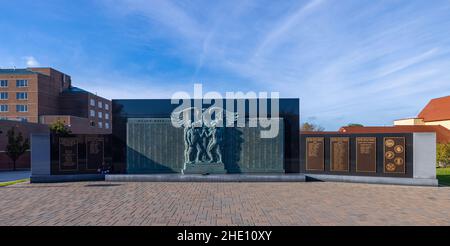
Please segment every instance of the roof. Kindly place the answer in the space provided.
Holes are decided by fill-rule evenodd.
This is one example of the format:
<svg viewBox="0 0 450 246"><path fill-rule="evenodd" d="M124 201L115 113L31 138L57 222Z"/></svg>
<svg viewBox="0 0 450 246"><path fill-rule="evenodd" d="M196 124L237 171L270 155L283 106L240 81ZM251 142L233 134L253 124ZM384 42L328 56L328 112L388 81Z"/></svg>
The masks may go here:
<svg viewBox="0 0 450 246"><path fill-rule="evenodd" d="M35 72L27 69L0 69L0 74L23 75L39 74L37 73L39 72Z"/></svg>
<svg viewBox="0 0 450 246"><path fill-rule="evenodd" d="M436 98L431 100L423 109L420 113L419 112L418 118L422 118L425 122L434 121L450 120L450 96L445 96L447 97Z"/></svg>
<svg viewBox="0 0 450 246"><path fill-rule="evenodd" d="M64 90L63 92L66 93L91 93L87 91L78 87L70 86L72 87L68 87L70 88Z"/></svg>
<svg viewBox="0 0 450 246"><path fill-rule="evenodd" d="M338 130L342 133L402 133L423 132L436 132L436 137L437 143L450 143L450 130L440 125L412 125L408 126L407 125L403 126L399 126L377 127L342 127Z"/></svg>

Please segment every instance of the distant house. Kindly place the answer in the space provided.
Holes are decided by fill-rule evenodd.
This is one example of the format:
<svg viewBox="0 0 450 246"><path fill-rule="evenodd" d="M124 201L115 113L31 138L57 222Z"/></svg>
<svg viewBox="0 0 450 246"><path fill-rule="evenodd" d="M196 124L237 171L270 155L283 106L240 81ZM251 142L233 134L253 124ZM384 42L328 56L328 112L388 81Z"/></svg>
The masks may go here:
<svg viewBox="0 0 450 246"><path fill-rule="evenodd" d="M450 143L450 96L432 99L422 110L417 117L395 120L394 122L394 126L381 127L377 126L371 127L343 127L339 129L339 132L344 133L399 133L422 132L436 132L436 139L437 143Z"/></svg>
<svg viewBox="0 0 450 246"><path fill-rule="evenodd" d="M431 100L422 110L417 117L395 120L394 123L395 126L412 125L440 125L450 130L450 95L445 97L437 98Z"/></svg>

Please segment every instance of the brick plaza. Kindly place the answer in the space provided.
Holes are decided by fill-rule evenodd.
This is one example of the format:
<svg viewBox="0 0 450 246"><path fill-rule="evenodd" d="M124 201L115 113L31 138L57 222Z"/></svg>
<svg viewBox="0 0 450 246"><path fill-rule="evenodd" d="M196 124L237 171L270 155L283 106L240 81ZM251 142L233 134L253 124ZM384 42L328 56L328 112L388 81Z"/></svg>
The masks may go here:
<svg viewBox="0 0 450 246"><path fill-rule="evenodd" d="M41 184L21 184L0 188L0 225L158 225L450 225L450 187L421 187L320 182L294 183L127 183L82 182L76 183Z"/></svg>

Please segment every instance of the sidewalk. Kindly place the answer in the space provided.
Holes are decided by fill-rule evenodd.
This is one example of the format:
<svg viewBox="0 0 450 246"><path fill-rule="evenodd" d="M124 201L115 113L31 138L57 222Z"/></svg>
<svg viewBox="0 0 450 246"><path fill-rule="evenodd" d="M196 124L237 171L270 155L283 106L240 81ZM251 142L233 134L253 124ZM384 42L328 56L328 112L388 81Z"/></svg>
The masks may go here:
<svg viewBox="0 0 450 246"><path fill-rule="evenodd" d="M30 171L0 171L0 182L4 182L17 180L30 178Z"/></svg>

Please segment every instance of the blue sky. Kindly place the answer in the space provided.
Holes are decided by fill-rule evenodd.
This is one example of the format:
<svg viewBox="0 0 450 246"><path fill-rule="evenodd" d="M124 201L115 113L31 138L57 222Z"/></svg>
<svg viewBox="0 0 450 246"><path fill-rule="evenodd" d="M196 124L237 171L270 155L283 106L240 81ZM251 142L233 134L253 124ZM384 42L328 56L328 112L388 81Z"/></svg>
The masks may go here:
<svg viewBox="0 0 450 246"><path fill-rule="evenodd" d="M180 90L192 92L194 83L203 83L204 90L227 91L278 91L282 97L299 97L301 101L301 120L313 122L332 130L352 122L368 125L390 125L394 119L415 116L431 98L450 95L450 0L389 0L385 1L363 0L248 1L242 0L207 1L91 0L66 1L62 0L1 0L0 28L2 35L0 42L0 67L50 66L71 75L74 84L108 98L165 98Z"/></svg>

